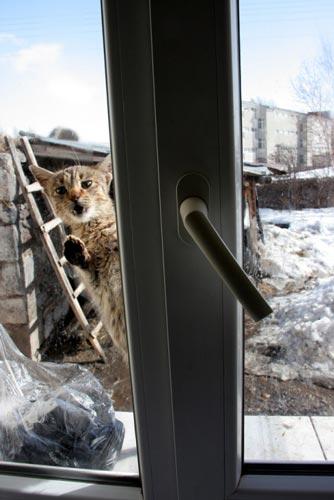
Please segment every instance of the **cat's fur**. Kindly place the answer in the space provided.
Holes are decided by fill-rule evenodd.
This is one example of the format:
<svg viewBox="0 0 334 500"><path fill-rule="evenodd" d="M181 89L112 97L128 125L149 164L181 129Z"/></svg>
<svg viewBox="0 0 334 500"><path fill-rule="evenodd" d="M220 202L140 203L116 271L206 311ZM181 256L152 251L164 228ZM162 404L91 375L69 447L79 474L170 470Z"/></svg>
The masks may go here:
<svg viewBox="0 0 334 500"><path fill-rule="evenodd" d="M114 205L109 195L109 189L112 178L110 156L96 167L82 166L72 166L54 173L37 166L30 166L31 170L44 189L52 204L56 213L70 229L71 233L64 242L64 254L69 262L77 267L78 272L100 311L104 324L111 336L114 343L119 349L125 362L127 362L127 350L122 292L117 234Z"/></svg>

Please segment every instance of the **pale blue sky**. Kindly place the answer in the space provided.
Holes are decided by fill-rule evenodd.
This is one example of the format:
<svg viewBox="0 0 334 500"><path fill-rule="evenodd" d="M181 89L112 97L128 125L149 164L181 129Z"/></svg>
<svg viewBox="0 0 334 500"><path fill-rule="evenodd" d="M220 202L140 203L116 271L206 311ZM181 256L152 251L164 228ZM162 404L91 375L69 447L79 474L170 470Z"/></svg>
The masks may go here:
<svg viewBox="0 0 334 500"><path fill-rule="evenodd" d="M267 101L271 101L278 106L294 109L302 109L294 94L291 83L298 73L303 60L315 57L320 50L323 42L330 43L334 48L334 0L240 0L241 49L242 93L244 99L257 98Z"/></svg>
<svg viewBox="0 0 334 500"><path fill-rule="evenodd" d="M14 129L27 129L47 135L53 127L62 126L74 128L82 140L104 142L109 141L102 36L100 4L99 0L59 0L51 2L50 0L1 0L0 34L0 129L12 133Z"/></svg>
<svg viewBox="0 0 334 500"><path fill-rule="evenodd" d="M100 4L99 0L59 0L52 2L48 0L1 0L0 34L0 130L12 133L16 129L28 129L46 135L56 126L74 127L82 140L104 142L109 141L102 38ZM279 106L294 109L302 109L293 93L291 82L298 73L303 60L315 56L323 41L334 44L334 0L240 0L242 89L244 99L257 98Z"/></svg>

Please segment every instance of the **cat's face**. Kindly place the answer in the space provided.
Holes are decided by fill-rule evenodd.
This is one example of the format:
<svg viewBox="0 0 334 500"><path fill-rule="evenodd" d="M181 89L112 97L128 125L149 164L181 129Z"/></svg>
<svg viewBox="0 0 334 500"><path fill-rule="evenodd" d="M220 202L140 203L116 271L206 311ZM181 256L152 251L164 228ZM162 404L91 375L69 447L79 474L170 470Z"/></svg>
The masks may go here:
<svg viewBox="0 0 334 500"><path fill-rule="evenodd" d="M65 224L70 225L81 223L86 223L105 214L111 202L109 195L109 188L112 177L111 172L104 169L95 168L86 166L73 166L54 173L36 166L31 166L31 170L44 189L52 203L58 217L62 219Z"/></svg>

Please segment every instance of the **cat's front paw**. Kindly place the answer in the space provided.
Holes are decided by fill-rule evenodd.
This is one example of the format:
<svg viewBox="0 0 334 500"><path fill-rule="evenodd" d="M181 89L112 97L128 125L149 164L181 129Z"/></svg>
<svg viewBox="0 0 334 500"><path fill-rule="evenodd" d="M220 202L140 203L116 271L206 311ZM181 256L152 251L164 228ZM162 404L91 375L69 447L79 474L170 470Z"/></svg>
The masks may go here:
<svg viewBox="0 0 334 500"><path fill-rule="evenodd" d="M73 265L78 266L84 269L88 267L91 257L83 242L78 238L70 234L66 239L64 243L64 255L69 263Z"/></svg>

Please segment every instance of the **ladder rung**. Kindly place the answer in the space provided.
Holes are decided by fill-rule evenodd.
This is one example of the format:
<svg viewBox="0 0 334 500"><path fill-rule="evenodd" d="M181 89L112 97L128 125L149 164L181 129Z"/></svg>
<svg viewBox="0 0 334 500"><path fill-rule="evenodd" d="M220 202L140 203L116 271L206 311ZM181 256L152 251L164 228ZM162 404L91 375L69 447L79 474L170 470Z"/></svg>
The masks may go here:
<svg viewBox="0 0 334 500"><path fill-rule="evenodd" d="M96 352L98 353L104 363L107 363L107 358L99 342L96 337L89 336L88 339L91 344Z"/></svg>
<svg viewBox="0 0 334 500"><path fill-rule="evenodd" d="M65 256L63 256L58 260L58 264L63 267L64 265L68 263L68 262Z"/></svg>
<svg viewBox="0 0 334 500"><path fill-rule="evenodd" d="M46 233L48 233L54 228L63 222L62 221L60 218L59 218L57 217L47 222L42 225L41 226L41 230Z"/></svg>
<svg viewBox="0 0 334 500"><path fill-rule="evenodd" d="M33 182L33 183L26 185L25 188L26 192L29 193L34 192L43 191L43 189L39 182Z"/></svg>
<svg viewBox="0 0 334 500"><path fill-rule="evenodd" d="M95 338L98 333L102 327L103 325L102 321L99 321L95 327L90 331L92 332L89 332L89 336Z"/></svg>
<svg viewBox="0 0 334 500"><path fill-rule="evenodd" d="M82 281L73 292L73 297L76 298L84 291L86 287L84 283Z"/></svg>

